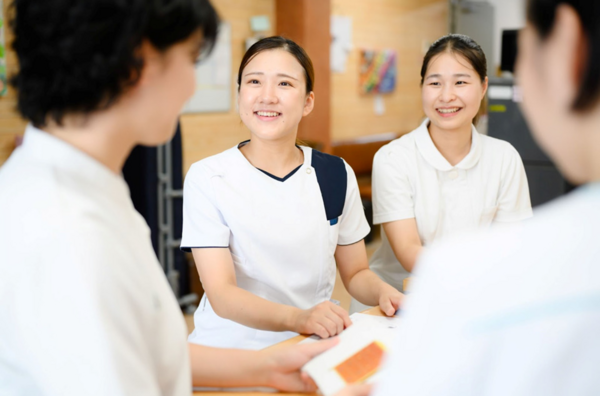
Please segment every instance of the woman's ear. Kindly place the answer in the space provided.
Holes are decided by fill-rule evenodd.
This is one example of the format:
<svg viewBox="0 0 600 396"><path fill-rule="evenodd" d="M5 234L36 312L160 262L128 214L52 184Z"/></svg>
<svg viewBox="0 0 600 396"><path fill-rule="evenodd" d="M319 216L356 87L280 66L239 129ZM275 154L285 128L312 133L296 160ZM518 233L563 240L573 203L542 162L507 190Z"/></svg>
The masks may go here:
<svg viewBox="0 0 600 396"><path fill-rule="evenodd" d="M311 113L314 107L314 102L315 98L314 93L312 90L306 97L303 113L303 116L306 116Z"/></svg>
<svg viewBox="0 0 600 396"><path fill-rule="evenodd" d="M574 79L578 92L586 76L586 73L589 62L589 45L590 45L588 37L583 30L580 19L574 10L571 7L569 10L576 19L576 23L578 27L577 34L577 44L576 53L574 59Z"/></svg>
<svg viewBox="0 0 600 396"><path fill-rule="evenodd" d="M136 53L137 57L142 59L143 64L138 81L135 86L145 86L152 82L155 77L160 74L161 60L161 53L146 39L144 39L141 44Z"/></svg>
<svg viewBox="0 0 600 396"><path fill-rule="evenodd" d="M557 7L554 26L550 35L543 45L548 49L549 54L545 69L548 74L548 79L552 84L553 93L560 99L566 107L571 107L579 91L587 65L587 43L578 14L571 6L564 4Z"/></svg>
<svg viewBox="0 0 600 396"><path fill-rule="evenodd" d="M489 82L489 80L487 76L486 76L482 84L482 98L484 98L486 94L488 88Z"/></svg>

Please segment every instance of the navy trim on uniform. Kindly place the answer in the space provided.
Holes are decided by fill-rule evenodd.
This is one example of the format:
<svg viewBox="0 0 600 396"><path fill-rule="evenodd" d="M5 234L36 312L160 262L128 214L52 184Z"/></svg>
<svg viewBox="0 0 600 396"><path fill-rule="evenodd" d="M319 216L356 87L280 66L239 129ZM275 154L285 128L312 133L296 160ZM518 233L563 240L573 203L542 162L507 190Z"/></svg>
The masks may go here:
<svg viewBox="0 0 600 396"><path fill-rule="evenodd" d="M341 158L320 152L313 149L311 164L315 170L325 208L326 216L332 226L336 223L331 220L339 218L343 212L346 197L347 185L347 174L344 162Z"/></svg>
<svg viewBox="0 0 600 396"><path fill-rule="evenodd" d="M296 168L294 169L288 174L282 178L280 178L272 174L257 167L255 168L257 169L265 174L270 177L278 181L283 182L285 181L296 173L300 168L303 164L301 164ZM239 149L245 145L250 142L250 140L246 140L244 141L239 143L237 147ZM300 146L296 145L296 146L299 150L303 151Z"/></svg>
<svg viewBox="0 0 600 396"><path fill-rule="evenodd" d="M239 149L245 145L250 142L250 139L243 141L239 143L237 147L239 148L237 149Z"/></svg>
<svg viewBox="0 0 600 396"><path fill-rule="evenodd" d="M270 177L278 181L283 182L285 181L292 176L301 168L302 164L293 170L288 174L282 178L280 178L270 173L259 168L255 168L257 169L265 174Z"/></svg>
<svg viewBox="0 0 600 396"><path fill-rule="evenodd" d="M185 252L191 253L193 251L190 249L194 249L215 248L229 248L229 246L194 246L190 247L180 247L180 251L181 250Z"/></svg>

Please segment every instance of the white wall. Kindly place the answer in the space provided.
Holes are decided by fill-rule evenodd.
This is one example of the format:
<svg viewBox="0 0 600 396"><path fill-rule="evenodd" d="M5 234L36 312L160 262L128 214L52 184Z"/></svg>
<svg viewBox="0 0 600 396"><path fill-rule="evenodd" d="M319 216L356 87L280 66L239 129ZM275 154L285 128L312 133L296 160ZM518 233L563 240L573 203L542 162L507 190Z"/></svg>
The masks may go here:
<svg viewBox="0 0 600 396"><path fill-rule="evenodd" d="M493 5L495 9L494 48L494 53L492 57L488 56L488 62L492 61L496 68L500 64L501 44L502 30L513 29L519 29L525 26L526 17L525 16L525 12L526 0L471 0L476 1L487 2Z"/></svg>

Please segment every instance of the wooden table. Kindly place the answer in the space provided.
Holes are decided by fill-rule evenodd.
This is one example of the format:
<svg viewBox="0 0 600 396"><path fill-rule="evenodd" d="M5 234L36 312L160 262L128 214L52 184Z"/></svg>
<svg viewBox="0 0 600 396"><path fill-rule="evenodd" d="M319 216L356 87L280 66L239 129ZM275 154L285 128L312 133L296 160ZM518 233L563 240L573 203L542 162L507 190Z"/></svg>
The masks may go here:
<svg viewBox="0 0 600 396"><path fill-rule="evenodd" d="M274 393L252 392L229 392L213 391L205 392L203 391L193 392L193 395L198 396L263 396ZM308 336L300 335L290 339L277 344L268 348L278 348L286 346L294 345L307 338ZM372 315L377 316L385 316L381 310L377 307L373 307L363 312L363 313ZM317 396L316 393L309 394L303 393L285 393L286 396Z"/></svg>

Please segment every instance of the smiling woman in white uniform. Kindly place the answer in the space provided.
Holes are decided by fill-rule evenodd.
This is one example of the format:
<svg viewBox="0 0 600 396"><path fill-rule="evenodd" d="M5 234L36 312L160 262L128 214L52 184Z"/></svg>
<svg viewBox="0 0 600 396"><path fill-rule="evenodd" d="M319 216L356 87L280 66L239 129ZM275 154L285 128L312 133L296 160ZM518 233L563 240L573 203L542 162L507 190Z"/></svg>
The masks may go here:
<svg viewBox="0 0 600 396"><path fill-rule="evenodd" d="M373 168L373 196L374 224L383 224L382 244L371 259L370 268L385 281L402 290L403 280L410 275L416 260L423 247L442 238L496 222L514 222L529 218L532 213L526 176L520 156L510 143L479 134L472 124L487 90L486 59L481 47L467 36L452 34L441 38L430 47L424 59L421 71L422 103L427 119L415 130L381 148L375 156ZM350 312L367 308L353 299Z"/></svg>
<svg viewBox="0 0 600 396"><path fill-rule="evenodd" d="M380 305L389 316L398 308L402 295L370 272L363 239L369 231L359 196L355 175L350 167L341 159L295 144L299 121L312 111L314 103L313 83L314 74L311 62L305 51L292 41L279 37L271 37L260 41L250 48L242 61L238 76L240 117L251 133L251 139L217 155L193 164L186 178L184 189L184 220L182 248L192 251L206 292L195 315L195 329L189 341L207 345L258 349L289 338L297 333L314 334L324 337L336 335L351 323L346 311L329 301L336 277L336 262L345 285L351 295L370 305Z"/></svg>

